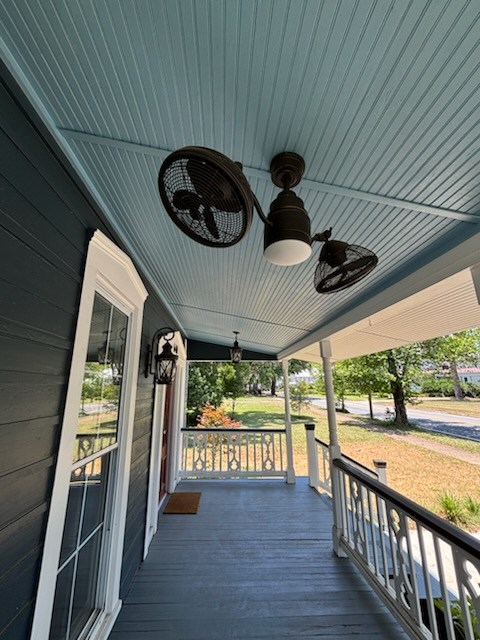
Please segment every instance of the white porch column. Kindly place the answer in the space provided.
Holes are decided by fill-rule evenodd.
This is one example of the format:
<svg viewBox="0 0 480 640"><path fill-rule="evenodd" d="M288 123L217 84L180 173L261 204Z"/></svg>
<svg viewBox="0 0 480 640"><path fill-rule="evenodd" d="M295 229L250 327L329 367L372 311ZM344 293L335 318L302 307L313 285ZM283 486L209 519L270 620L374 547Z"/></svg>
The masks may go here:
<svg viewBox="0 0 480 640"><path fill-rule="evenodd" d="M284 412L285 416L286 441L287 455L287 484L295 484L295 475L293 453L293 449L292 430L290 408L289 386L288 359L282 360L284 384L284 398L285 408Z"/></svg>
<svg viewBox="0 0 480 640"><path fill-rule="evenodd" d="M330 471L331 475L333 518L332 536L334 553L341 558L347 556L341 549L339 543L341 531L341 518L342 508L340 488L338 485L338 476L333 465L333 460L341 458L341 452L339 444L336 419L334 390L331 360L332 354L330 341L326 340L320 342L320 352L322 360L324 374L329 434Z"/></svg>
<svg viewBox="0 0 480 640"><path fill-rule="evenodd" d="M319 471L317 447L315 439L315 423L311 422L305 424L307 448L307 459L309 482L310 487L318 490L319 484Z"/></svg>

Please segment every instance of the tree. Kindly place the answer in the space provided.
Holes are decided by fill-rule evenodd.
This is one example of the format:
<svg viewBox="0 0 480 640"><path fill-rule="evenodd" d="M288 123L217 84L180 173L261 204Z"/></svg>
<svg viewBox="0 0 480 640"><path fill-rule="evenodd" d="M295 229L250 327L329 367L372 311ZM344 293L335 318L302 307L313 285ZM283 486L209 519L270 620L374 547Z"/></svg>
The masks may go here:
<svg viewBox="0 0 480 640"><path fill-rule="evenodd" d="M477 364L480 354L480 329L471 329L465 331L425 341L424 348L426 357L440 370L445 370L445 364L448 364L448 370L452 381L455 398L461 401L466 397L461 385L458 373L458 365Z"/></svg>
<svg viewBox="0 0 480 640"><path fill-rule="evenodd" d="M394 402L395 413L394 422L407 426L408 420L406 408L406 403L413 396L412 386L417 380L422 371L420 367L422 351L420 343L410 345L401 347L384 352L389 383Z"/></svg>
<svg viewBox="0 0 480 640"><path fill-rule="evenodd" d="M192 363L189 368L188 383L187 406L187 411L191 419L195 420L200 413L202 408L208 404L217 407L221 404L224 396L219 374L219 365L216 363Z"/></svg>
<svg viewBox="0 0 480 640"><path fill-rule="evenodd" d="M298 415L300 416L302 408L302 406L310 404L310 402L307 397L310 390L309 385L305 381L301 380L297 384L289 386L290 394L290 403L293 409L298 411Z"/></svg>
<svg viewBox="0 0 480 640"><path fill-rule="evenodd" d="M281 361L267 361L265 362L259 362L251 363L252 376L251 383L253 393L261 385L262 387L269 388L271 396L275 396L279 379L283 378L283 366ZM289 361L289 373L298 373L306 368L309 363L299 360L293 359Z"/></svg>
<svg viewBox="0 0 480 640"><path fill-rule="evenodd" d="M343 361L345 384L352 390L368 396L370 417L374 419L373 410L372 395L375 393L388 393L390 390L389 382L386 370L386 357L385 353L379 353L362 356Z"/></svg>
<svg viewBox="0 0 480 640"><path fill-rule="evenodd" d="M222 386L223 395L232 400L232 416L234 416L236 399L245 394L246 387L250 376L250 367L249 363L239 363L234 365L229 363L221 365L219 369L221 388Z"/></svg>
<svg viewBox="0 0 480 640"><path fill-rule="evenodd" d="M332 369L332 373L334 389L340 400L341 405L340 410L343 412L347 412L345 405L345 396L349 388L349 375L348 366L344 363L347 361L342 361L335 363Z"/></svg>

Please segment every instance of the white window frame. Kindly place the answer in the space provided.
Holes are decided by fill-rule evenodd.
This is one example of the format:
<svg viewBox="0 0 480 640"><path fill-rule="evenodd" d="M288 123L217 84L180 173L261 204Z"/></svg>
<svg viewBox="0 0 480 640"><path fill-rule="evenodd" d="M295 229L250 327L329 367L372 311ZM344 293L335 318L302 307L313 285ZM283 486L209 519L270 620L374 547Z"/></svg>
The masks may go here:
<svg viewBox="0 0 480 640"><path fill-rule="evenodd" d="M152 440L150 461L147 509L143 558L145 559L148 553L149 546L157 530L158 520L158 512L164 501L157 501L160 487L160 473L164 420L165 394L165 385L155 385L154 407L152 429ZM174 385L169 430L168 453L167 457L168 465L166 480L166 493L172 493L178 481L178 465L177 461L178 455L181 451L181 428L184 424L186 408L185 385L186 357L186 348L180 333L176 332L172 344L176 349L178 355L177 370ZM159 343L159 349L163 346Z"/></svg>
<svg viewBox="0 0 480 640"><path fill-rule="evenodd" d="M122 606L119 594L130 469L131 453L144 301L148 294L130 258L97 229L89 243L82 290L57 462L46 533L31 636L31 640L45 640L49 636L59 561L70 483L70 476L84 373L95 293L100 293L129 316L129 324L125 354L125 365L120 412L123 417L123 423L119 435L118 464L112 504L113 508L110 545L106 570L105 606L88 636L90 640L102 640L107 638Z"/></svg>

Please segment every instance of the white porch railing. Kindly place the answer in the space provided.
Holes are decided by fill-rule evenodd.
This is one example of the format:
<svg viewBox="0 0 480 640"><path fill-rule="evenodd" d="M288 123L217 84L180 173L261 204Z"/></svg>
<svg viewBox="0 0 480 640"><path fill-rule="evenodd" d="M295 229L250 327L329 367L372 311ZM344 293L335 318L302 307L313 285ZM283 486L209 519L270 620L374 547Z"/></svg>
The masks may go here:
<svg viewBox="0 0 480 640"><path fill-rule="evenodd" d="M480 639L480 544L476 539L430 512L341 459L334 459L332 466L335 490L339 495L340 513L338 527L340 535L340 546L362 571L372 585L413 637L422 639L475 640Z"/></svg>
<svg viewBox="0 0 480 640"><path fill-rule="evenodd" d="M319 439L314 436L314 431L308 425L314 426L313 423L307 423L306 427L307 431L307 454L308 460L309 482L311 487L317 489L321 488L331 496L332 492L331 474L330 453L328 444ZM372 470L346 455L342 454L342 458L348 463L367 474L368 476L386 483L385 463L379 460L374 462L374 466L379 467L376 471Z"/></svg>
<svg viewBox="0 0 480 640"><path fill-rule="evenodd" d="M181 429L183 438L182 453L182 462L180 472L180 478L246 478L273 477L286 478L287 472L286 429L268 429L194 428L189 427Z"/></svg>

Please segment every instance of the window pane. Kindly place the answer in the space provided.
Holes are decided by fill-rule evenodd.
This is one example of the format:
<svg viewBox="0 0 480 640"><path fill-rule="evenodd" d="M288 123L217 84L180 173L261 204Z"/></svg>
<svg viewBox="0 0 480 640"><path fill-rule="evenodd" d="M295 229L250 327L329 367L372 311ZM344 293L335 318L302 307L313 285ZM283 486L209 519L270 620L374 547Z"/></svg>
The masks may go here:
<svg viewBox="0 0 480 640"><path fill-rule="evenodd" d="M108 453L85 466L91 467L89 474L86 478L86 489L83 518L81 537L80 542L83 542L104 519L106 493L110 459L112 454Z"/></svg>
<svg viewBox="0 0 480 640"><path fill-rule="evenodd" d="M81 402L77 427L77 434L73 457L74 463L115 443L118 435L118 412L123 374L128 321L128 317L97 293L95 297L90 332L87 357L84 371Z"/></svg>
<svg viewBox="0 0 480 640"><path fill-rule="evenodd" d="M72 616L70 636L72 640L78 636L92 616L93 613L103 607L103 602L97 602L97 586L100 567L100 559L101 541L103 533L103 528L88 541L88 543L79 551L74 592Z"/></svg>
<svg viewBox="0 0 480 640"><path fill-rule="evenodd" d="M56 588L49 640L62 640L66 638L68 624L74 568L75 562L74 557L67 566L62 571L58 576L57 581Z"/></svg>
<svg viewBox="0 0 480 640"><path fill-rule="evenodd" d="M75 470L71 475L68 499L65 523L63 535L59 566L61 566L76 549L78 542L78 538L82 508L86 486L85 483L85 466Z"/></svg>

